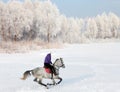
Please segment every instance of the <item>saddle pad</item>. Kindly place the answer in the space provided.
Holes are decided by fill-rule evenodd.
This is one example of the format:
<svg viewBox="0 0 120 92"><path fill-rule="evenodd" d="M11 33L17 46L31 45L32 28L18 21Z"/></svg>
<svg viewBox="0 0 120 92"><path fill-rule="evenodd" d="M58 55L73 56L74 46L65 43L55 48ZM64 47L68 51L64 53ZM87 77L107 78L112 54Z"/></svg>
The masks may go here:
<svg viewBox="0 0 120 92"><path fill-rule="evenodd" d="M45 68L45 70L47 73L51 73L51 70L49 68Z"/></svg>

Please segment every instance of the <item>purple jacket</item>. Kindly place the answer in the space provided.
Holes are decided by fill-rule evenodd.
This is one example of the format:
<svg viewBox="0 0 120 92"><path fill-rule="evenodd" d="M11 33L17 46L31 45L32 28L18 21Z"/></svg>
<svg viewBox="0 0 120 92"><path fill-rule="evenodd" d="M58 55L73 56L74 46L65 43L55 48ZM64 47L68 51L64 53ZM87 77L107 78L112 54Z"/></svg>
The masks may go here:
<svg viewBox="0 0 120 92"><path fill-rule="evenodd" d="M51 53L47 54L47 56L45 58L44 63L52 64L51 59Z"/></svg>

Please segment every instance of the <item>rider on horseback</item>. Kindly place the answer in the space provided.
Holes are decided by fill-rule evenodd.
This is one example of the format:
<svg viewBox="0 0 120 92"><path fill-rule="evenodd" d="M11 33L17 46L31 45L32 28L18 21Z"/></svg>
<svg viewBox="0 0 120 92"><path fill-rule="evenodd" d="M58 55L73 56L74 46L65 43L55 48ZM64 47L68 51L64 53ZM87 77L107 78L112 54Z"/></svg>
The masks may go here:
<svg viewBox="0 0 120 92"><path fill-rule="evenodd" d="M53 74L56 75L56 73L51 61L51 53L48 53L45 58L44 63L44 67L46 68L50 68L52 76L51 78L53 78Z"/></svg>

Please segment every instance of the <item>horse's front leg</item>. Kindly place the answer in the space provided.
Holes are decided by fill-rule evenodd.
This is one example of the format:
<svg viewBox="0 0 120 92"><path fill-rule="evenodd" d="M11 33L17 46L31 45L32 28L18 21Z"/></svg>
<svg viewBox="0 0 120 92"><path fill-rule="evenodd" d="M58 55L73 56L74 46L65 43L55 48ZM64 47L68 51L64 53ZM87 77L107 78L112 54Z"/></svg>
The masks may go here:
<svg viewBox="0 0 120 92"><path fill-rule="evenodd" d="M52 79L53 85L56 85L56 83L54 79L55 78Z"/></svg>
<svg viewBox="0 0 120 92"><path fill-rule="evenodd" d="M60 77L57 78L61 81L56 82L58 83L56 84L60 84L62 82L62 78Z"/></svg>
<svg viewBox="0 0 120 92"><path fill-rule="evenodd" d="M53 83L52 84L48 83L46 84L49 85L56 85L56 83L54 79L51 79Z"/></svg>

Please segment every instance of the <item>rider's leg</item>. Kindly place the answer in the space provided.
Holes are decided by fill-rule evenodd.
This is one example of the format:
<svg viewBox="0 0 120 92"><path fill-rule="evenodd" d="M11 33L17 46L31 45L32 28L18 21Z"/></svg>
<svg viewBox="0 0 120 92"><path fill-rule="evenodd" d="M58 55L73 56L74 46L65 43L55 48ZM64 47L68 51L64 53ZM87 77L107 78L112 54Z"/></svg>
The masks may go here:
<svg viewBox="0 0 120 92"><path fill-rule="evenodd" d="M50 65L51 75L51 79L53 79L53 76L54 72L51 66Z"/></svg>
<svg viewBox="0 0 120 92"><path fill-rule="evenodd" d="M53 66L47 63L44 63L44 66L48 68L50 68L51 72L51 79L53 79L53 74L55 74L55 72L53 68L55 68Z"/></svg>

